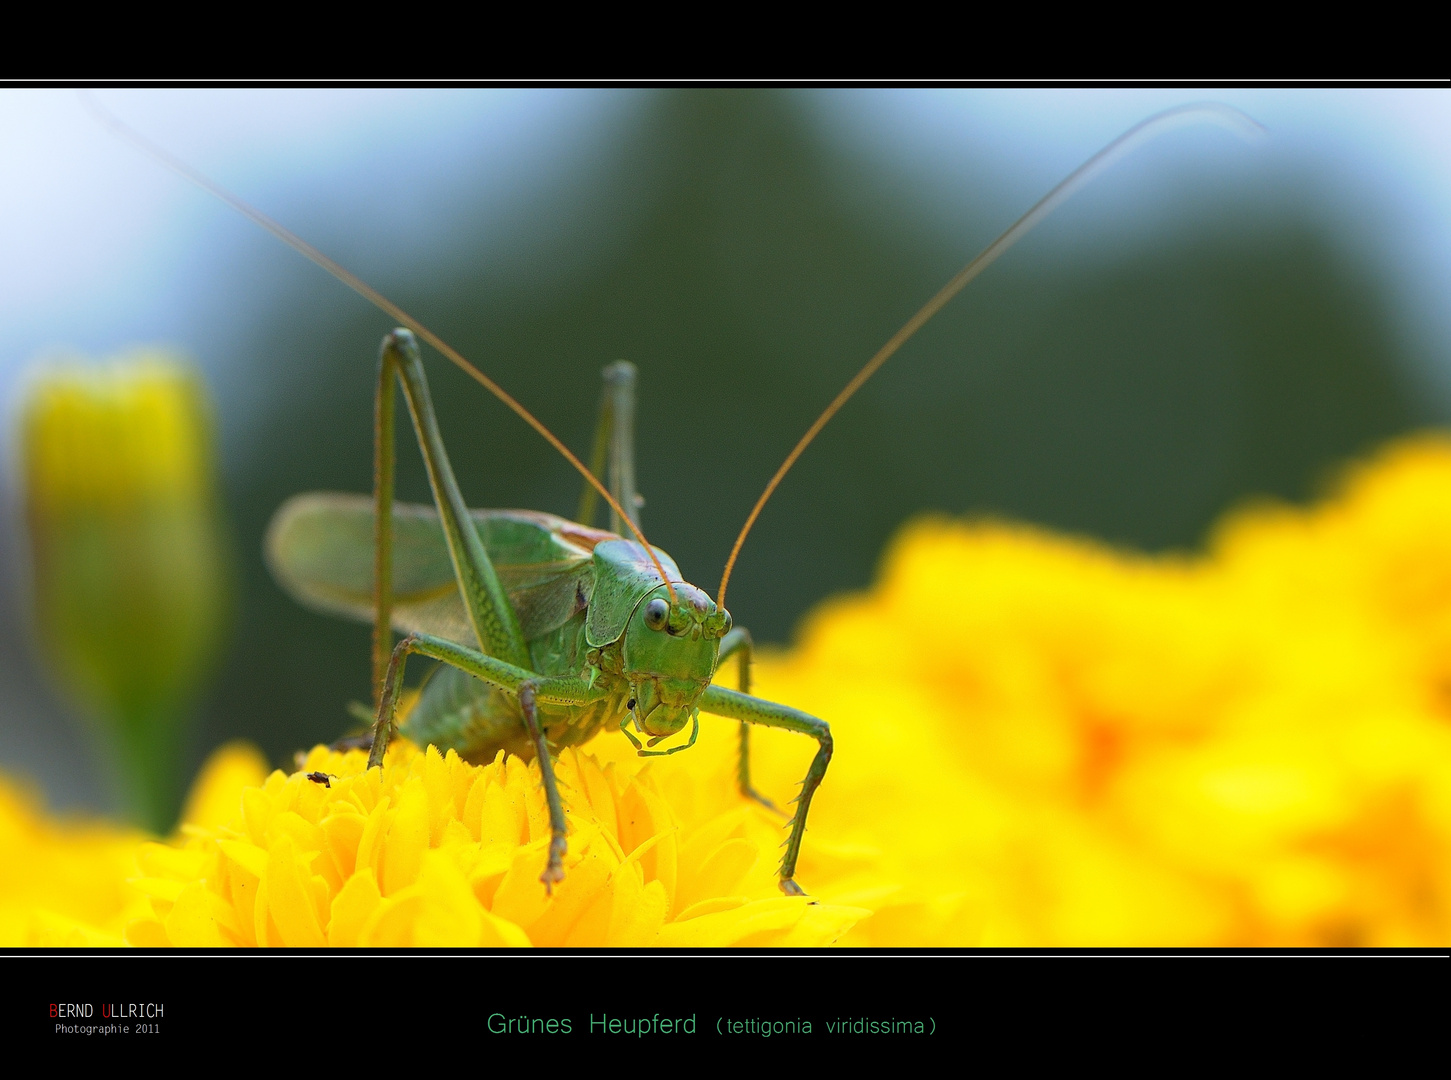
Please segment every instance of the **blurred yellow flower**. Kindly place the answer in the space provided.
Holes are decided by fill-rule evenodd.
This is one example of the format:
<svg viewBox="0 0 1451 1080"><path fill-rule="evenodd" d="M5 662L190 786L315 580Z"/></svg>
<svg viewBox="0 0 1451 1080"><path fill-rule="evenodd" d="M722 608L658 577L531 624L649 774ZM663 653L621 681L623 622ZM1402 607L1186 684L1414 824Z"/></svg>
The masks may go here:
<svg viewBox="0 0 1451 1080"><path fill-rule="evenodd" d="M135 875L135 855L146 834L103 821L79 818L56 819L44 814L34 793L0 777L0 947L121 946L125 924L147 912L146 897L129 882Z"/></svg>
<svg viewBox="0 0 1451 1080"><path fill-rule="evenodd" d="M98 818L46 815L35 793L0 776L0 947L123 946L126 924L152 913L145 891L138 887L138 852L152 840L144 831ZM227 743L212 754L197 777L183 817L183 830L212 827L234 817L244 788L261 784L269 772L264 757L248 743Z"/></svg>
<svg viewBox="0 0 1451 1080"><path fill-rule="evenodd" d="M62 688L103 733L107 758L118 768L128 809L136 822L159 831L171 827L182 787L177 770L185 711L215 659L225 617L227 576L224 540L217 510L209 412L199 376L164 355L140 354L107 364L50 367L32 378L21 417L20 460L33 572L34 607L43 655Z"/></svg>
<svg viewBox="0 0 1451 1080"><path fill-rule="evenodd" d="M1035 945L1446 945L1451 929L1451 443L1429 436L1399 444L1350 474L1340 494L1311 510L1252 505L1223 521L1203 557L1135 556L1017 525L924 520L905 528L887 553L879 583L868 593L831 602L811 615L796 647L757 665L756 691L831 719L838 750L813 810L807 853L850 847L880 856L876 874L936 912L956 903L957 923L874 918L860 922L843 943ZM799 772L796 749L766 732L755 755L766 790L778 790Z"/></svg>

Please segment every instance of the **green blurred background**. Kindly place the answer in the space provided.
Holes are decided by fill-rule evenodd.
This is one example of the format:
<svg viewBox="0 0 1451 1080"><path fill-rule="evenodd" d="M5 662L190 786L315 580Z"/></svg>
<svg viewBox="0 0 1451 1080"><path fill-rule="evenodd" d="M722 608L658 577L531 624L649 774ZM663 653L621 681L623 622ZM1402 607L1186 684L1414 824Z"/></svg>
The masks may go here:
<svg viewBox="0 0 1451 1080"><path fill-rule="evenodd" d="M761 518L731 582L729 608L761 641L787 642L797 620L822 597L867 585L889 535L921 511L1007 516L1152 551L1196 546L1217 514L1251 495L1309 499L1347 458L1445 415L1386 277L1316 197L1314 173L1213 129L1170 137L1121 163L987 272L894 359L813 445ZM648 537L675 556L687 578L714 593L729 545L773 468L842 383L955 271L1086 154L1072 150L1027 197L994 185L967 139L956 160L984 185L952 191L950 215L923 172L839 135L853 111L815 96L759 89L628 93L612 106L610 135L511 202L507 220L489 200L472 201L468 155L446 188L446 227L430 226L432 251L417 251L402 211L387 229L360 223L345 199L281 200L287 223L378 285L505 386L578 451L587 448L604 364L626 358L640 368L638 473ZM202 707L189 762L234 735L255 739L275 763L351 727L344 703L368 698L368 629L302 611L272 583L260 558L261 537L276 506L299 490L369 490L373 362L388 320L248 225L227 220L215 235L227 258L182 268L202 309L232 308L217 347L242 360L215 380L227 443L224 499L240 557L237 616L224 663ZM445 437L468 502L572 513L579 487L568 465L483 391L433 354L426 358ZM400 498L429 497L412 437L400 446ZM410 169L408 147L365 159L365 170ZM1102 220L1135 221L1127 231L1105 237ZM245 430L226 427L231 408L246 411Z"/></svg>

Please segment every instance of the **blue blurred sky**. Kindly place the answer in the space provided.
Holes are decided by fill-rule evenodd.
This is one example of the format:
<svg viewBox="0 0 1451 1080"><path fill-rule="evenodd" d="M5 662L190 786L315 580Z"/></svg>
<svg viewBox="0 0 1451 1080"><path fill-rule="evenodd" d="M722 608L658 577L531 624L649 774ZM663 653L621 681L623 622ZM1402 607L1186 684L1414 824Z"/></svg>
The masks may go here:
<svg viewBox="0 0 1451 1080"><path fill-rule="evenodd" d="M915 193L920 212L953 230L959 206L1001 205L1005 223L1116 134L1158 109L1206 98L1238 105L1271 128L1269 142L1248 148L1215 127L1173 133L1126 161L1083 193L1038 240L1060 256L1146 240L1195 212L1169 176L1191 174L1202 186L1256 186L1294 174L1298 195L1335 223L1337 235L1392 282L1399 327L1448 402L1451 395L1451 97L1440 91L1163 90L848 91L802 91L801 107L852 160ZM647 98L643 91L407 91L98 91L97 99L156 141L287 223L318 229L337 255L404 272L420 260L447 257L451 210L463 201L490 207L501 269L548 224L528 219L526 209L540 192L608 152ZM0 402L11 416L17 377L36 357L66 352L105 355L140 342L169 342L200 358L225 402L228 447L246 445L247 377L226 342L248 319L243 287L228 285L229 261L258 241L249 224L103 130L70 91L10 90L0 94L0 293ZM964 234L964 259L990 237Z"/></svg>
<svg viewBox="0 0 1451 1080"><path fill-rule="evenodd" d="M224 402L227 425L246 424L245 371L234 371L225 337L247 318L248 284L227 284L227 265L254 242L254 226L102 128L74 91L0 92L0 248L0 318L7 330L0 351L0 395L12 409L17 376L36 359L66 353L104 356L139 343L163 342L200 359ZM98 92L94 98L149 137L285 221L300 206L332 207L364 242L406 264L435 246L456 198L449 182L466 161L484 158L491 167L469 170L471 199L499 208L503 234L512 198L544 176L563 172L628 110L627 96L567 93L187 91Z"/></svg>

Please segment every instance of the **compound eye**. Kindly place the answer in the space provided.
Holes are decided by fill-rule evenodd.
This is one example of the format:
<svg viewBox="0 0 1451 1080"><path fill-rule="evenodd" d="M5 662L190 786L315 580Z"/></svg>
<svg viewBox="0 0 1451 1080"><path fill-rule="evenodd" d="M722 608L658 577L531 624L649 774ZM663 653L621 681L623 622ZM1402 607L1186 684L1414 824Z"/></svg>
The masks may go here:
<svg viewBox="0 0 1451 1080"><path fill-rule="evenodd" d="M728 611L721 609L720 613L722 618L720 633L722 637L729 632L733 626L733 620Z"/></svg>
<svg viewBox="0 0 1451 1080"><path fill-rule="evenodd" d="M648 628L658 631L666 627L670 610L668 602L664 599L657 597L647 603L644 614L644 620Z"/></svg>

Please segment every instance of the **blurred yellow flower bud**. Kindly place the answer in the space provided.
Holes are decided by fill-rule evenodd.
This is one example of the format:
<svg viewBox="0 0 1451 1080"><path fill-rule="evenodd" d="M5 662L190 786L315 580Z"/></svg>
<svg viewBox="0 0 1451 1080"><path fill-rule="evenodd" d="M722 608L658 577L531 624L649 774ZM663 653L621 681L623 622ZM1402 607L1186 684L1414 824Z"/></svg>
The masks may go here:
<svg viewBox="0 0 1451 1080"><path fill-rule="evenodd" d="M100 366L52 367L34 379L24 405L21 429L21 471L34 574L34 607L41 648L62 689L109 737L131 812L138 822L161 831L174 820L180 792L179 759L186 711L214 663L225 619L228 572L216 488L211 417L200 377L184 365L157 354L138 354Z"/></svg>

